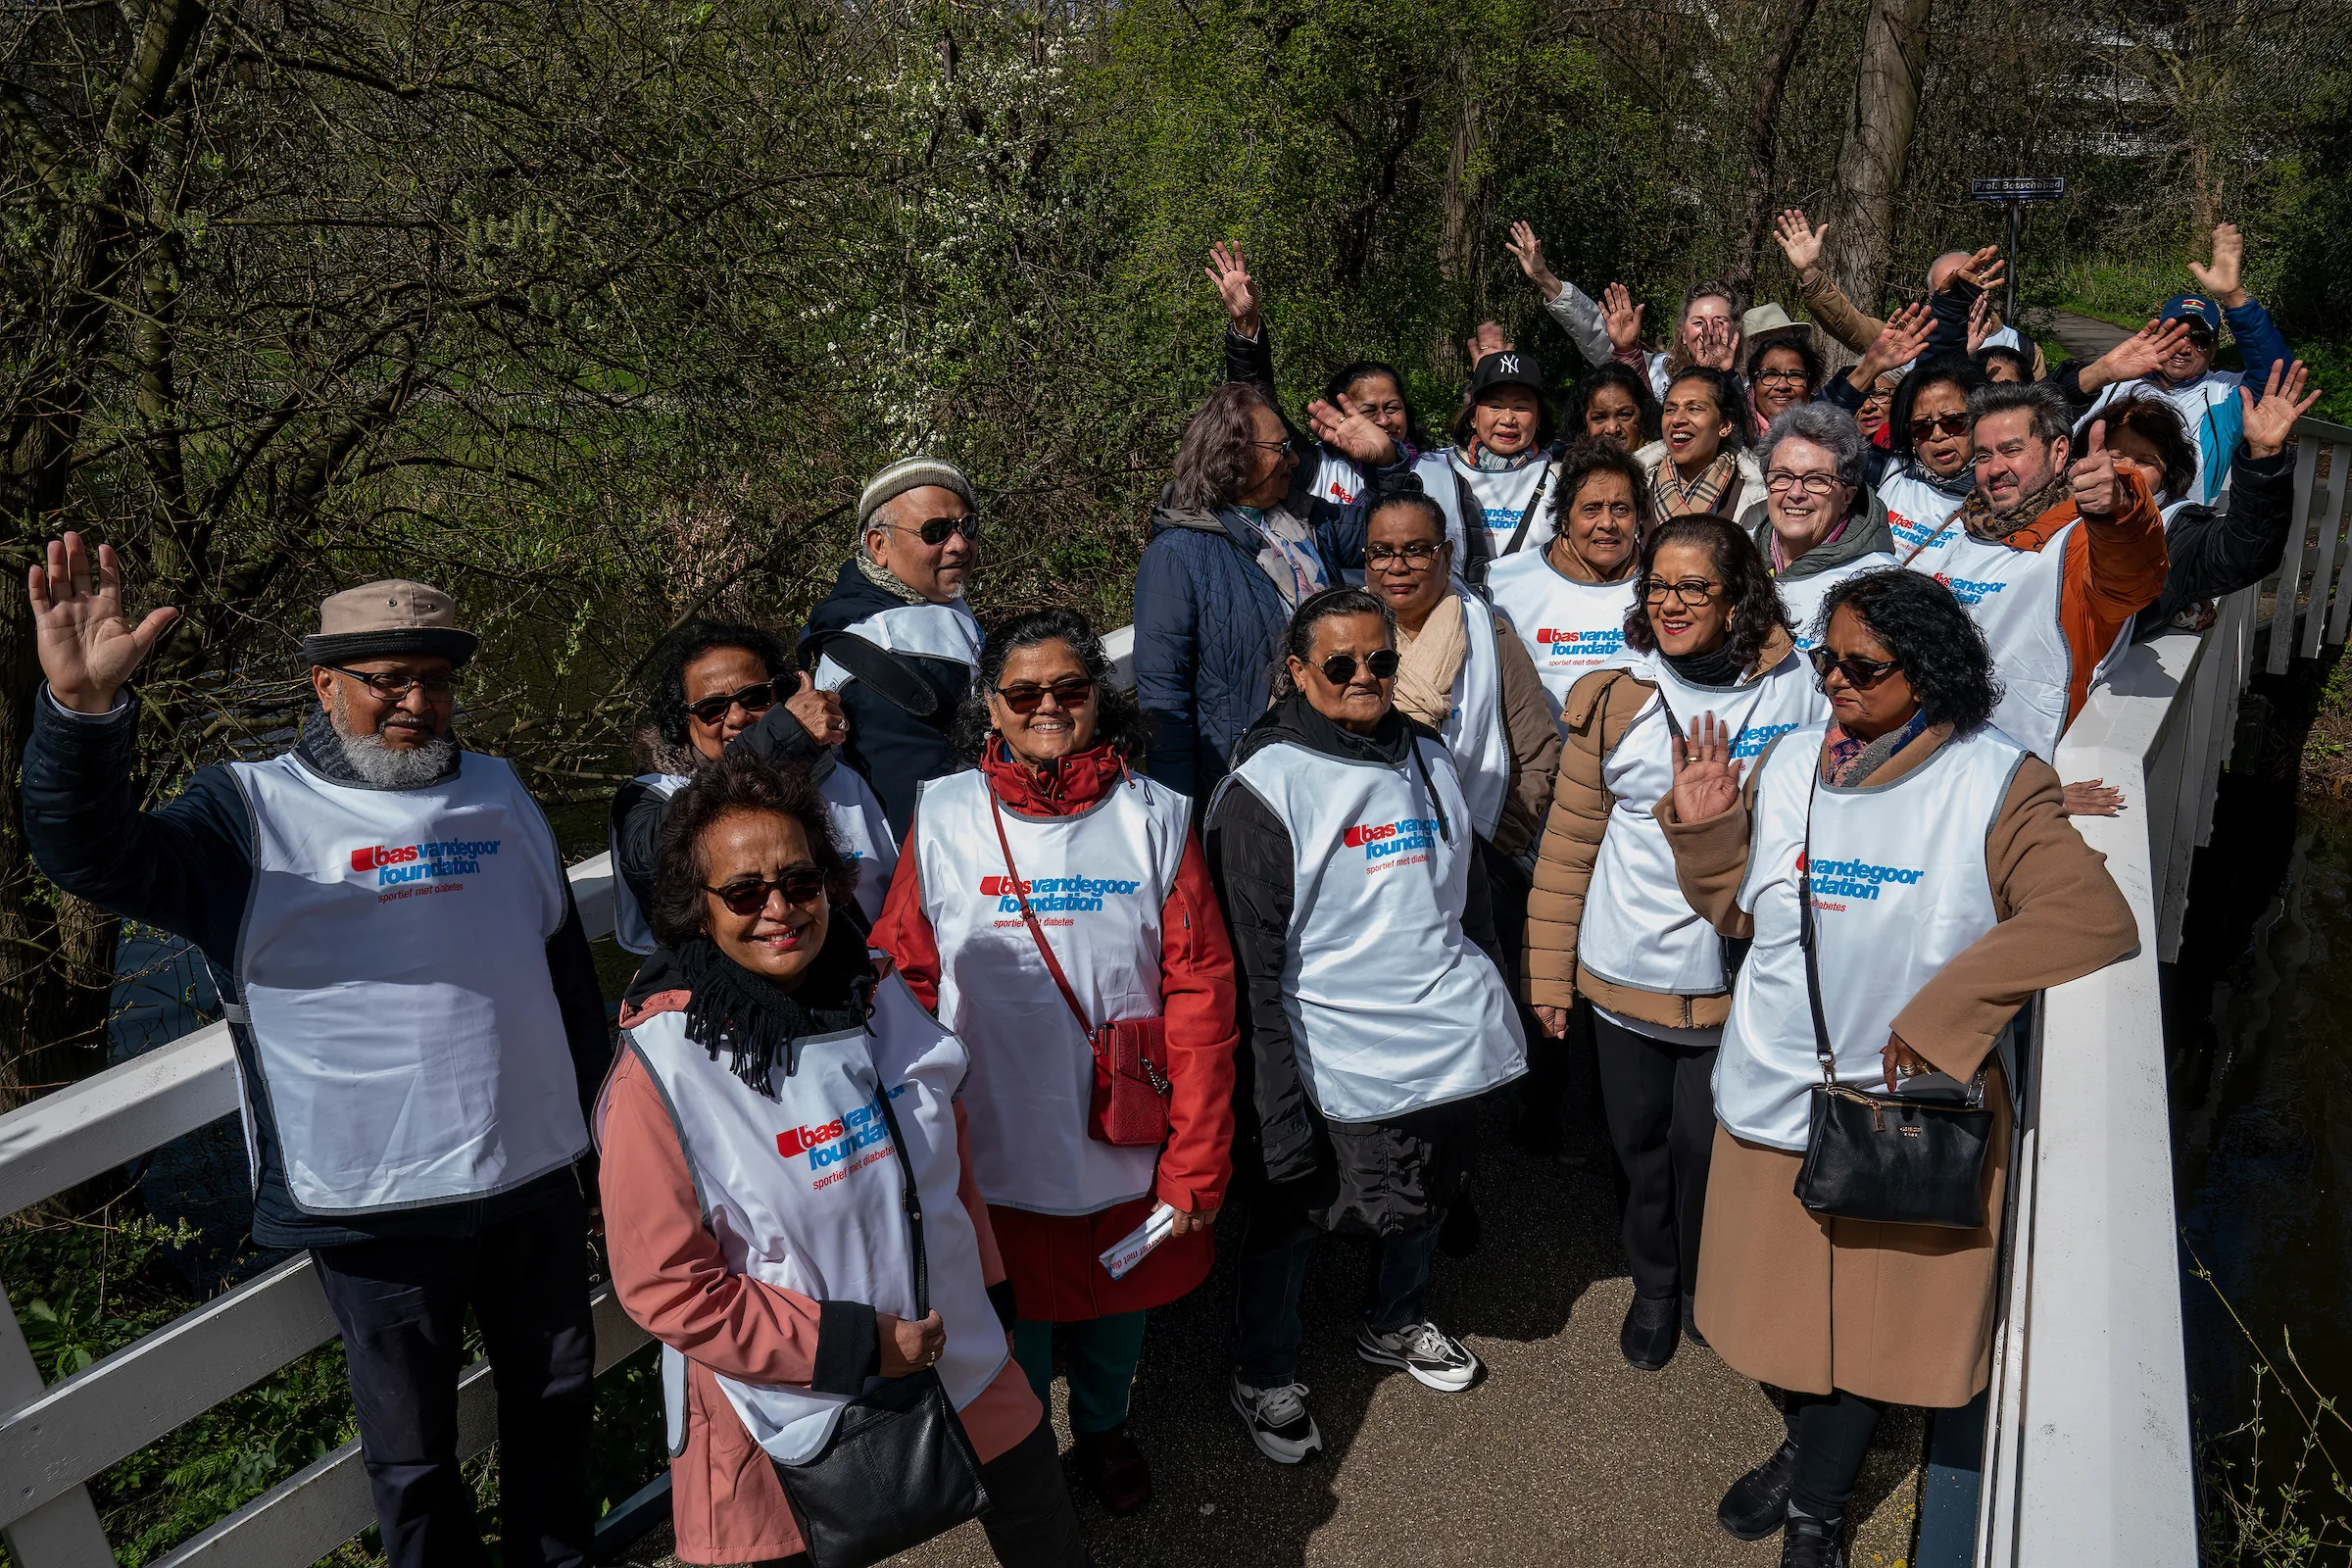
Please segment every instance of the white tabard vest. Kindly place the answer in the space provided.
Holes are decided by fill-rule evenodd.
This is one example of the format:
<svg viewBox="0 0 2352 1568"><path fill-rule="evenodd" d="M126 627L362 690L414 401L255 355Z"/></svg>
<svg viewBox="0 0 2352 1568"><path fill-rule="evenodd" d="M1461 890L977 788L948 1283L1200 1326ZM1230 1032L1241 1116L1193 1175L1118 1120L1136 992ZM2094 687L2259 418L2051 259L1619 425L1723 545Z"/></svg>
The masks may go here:
<svg viewBox="0 0 2352 1568"><path fill-rule="evenodd" d="M1809 651L1821 641L1814 633L1814 621L1831 591L1838 584L1861 573L1897 566L1896 557L1884 552L1875 552L1842 564L1797 578L1776 577L1775 584L1789 617L1795 644L1800 651Z"/></svg>
<svg viewBox="0 0 2352 1568"><path fill-rule="evenodd" d="M1546 550L1527 550L1493 564L1486 584L1496 609L1508 618L1531 657L1545 691L1555 723L1570 689L1583 675L1619 656L1624 650L1623 626L1634 602L1634 578L1596 586L1569 579L1551 564Z"/></svg>
<svg viewBox="0 0 2352 1568"><path fill-rule="evenodd" d="M1282 991L1305 1088L1324 1117L1342 1124L1389 1121L1411 1111L1475 1096L1526 1073L1521 1024L1499 972L1460 928L1473 840L1451 760L1442 744L1415 739L1437 799L1410 758L1396 768L1330 757L1287 741L1266 744L1219 786L1250 788L1287 829L1294 853L1294 894Z"/></svg>
<svg viewBox="0 0 2352 1568"><path fill-rule="evenodd" d="M1420 479L1424 492L1445 514L1446 539L1454 545L1457 568L1464 558L1465 548L1459 494L1444 452L1419 452L1409 469ZM1320 452L1313 495L1343 505L1354 501L1362 492L1365 482L1360 468L1351 460L1325 447ZM1350 573L1350 581L1359 580L1360 573Z"/></svg>
<svg viewBox="0 0 2352 1568"><path fill-rule="evenodd" d="M1946 584L1985 635L1994 673L2006 688L1991 720L2005 734L2045 760L2052 760L2066 723L2074 661L2061 624L2065 556L2077 524L2068 524L2035 552L1978 540L1956 525L1945 530L1936 542L1907 564Z"/></svg>
<svg viewBox="0 0 2352 1568"><path fill-rule="evenodd" d="M2024 754L2009 738L1988 727L1945 743L1925 764L1888 785L1839 789L1821 785L1812 805L1811 869L1825 1012L1839 1079L1882 1088L1882 1055L1894 1018L1928 981L1996 923L1984 843ZM1788 736L1766 756L1757 782L1749 862L1737 902L1755 918L1754 944L1736 985L1713 1083L1718 1118L1738 1138L1790 1152L1806 1146L1810 1086L1821 1081L1799 939L1798 858L1804 851L1808 786L1817 772L1826 724L1812 724Z"/></svg>
<svg viewBox="0 0 2352 1568"><path fill-rule="evenodd" d="M910 1232L902 1201L904 1177L876 1099L883 1084L907 1144L923 1212L930 1305L942 1315L946 1343L936 1368L954 1404L961 1409L990 1385L1008 1357L1004 1334L986 1292L974 1227L959 1198L960 1167L953 1102L968 1065L962 1043L928 1016L894 974L878 987L867 1028L797 1041L795 1071L772 1076L773 1100L736 1079L723 1049L716 1060L685 1036L683 1011L656 1014L623 1036L658 1083L695 1182L705 1221L733 1272L819 1300L858 1302L908 1319L915 1313ZM827 1440L849 1396L791 1387L748 1384L720 1375L717 1383L755 1442L774 1459L793 1464L813 1456ZM676 1352L665 1346L664 1362L677 1367Z"/></svg>
<svg viewBox="0 0 2352 1568"><path fill-rule="evenodd" d="M1491 556L1497 561L1503 558L1527 509L1542 484L1541 512L1529 528L1519 548L1523 551L1539 550L1553 534L1557 503L1554 485L1544 482L1552 465L1540 453L1520 468L1493 471L1481 470L1456 450L1446 449L1447 467L1469 487L1469 492L1483 510L1483 523L1489 534Z"/></svg>
<svg viewBox="0 0 2352 1568"><path fill-rule="evenodd" d="M1452 690L1452 703L1440 731L1453 757L1473 826L1479 835L1492 840L1509 790L1513 768L1510 741L1502 710L1501 676L1494 614L1482 601L1457 589L1454 602L1465 618L1465 654ZM1433 614L1449 612L1442 605Z"/></svg>
<svg viewBox="0 0 2352 1568"><path fill-rule="evenodd" d="M1685 681L1655 655L1630 661L1632 673L1658 686L1602 763L1602 780L1613 801L1584 906L1578 953L1579 964L1615 985L1675 997L1720 995L1726 988L1719 934L1688 905L1680 889L1671 851L1653 808L1672 788L1673 732L1667 721L1667 706L1687 737L1701 714L1710 712L1733 733L1732 757L1754 760L1779 737L1825 714L1827 706L1804 660L1792 653L1774 669L1732 688L1704 687Z"/></svg>
<svg viewBox="0 0 2352 1568"><path fill-rule="evenodd" d="M945 604L899 605L870 615L843 629L880 648L910 655L954 661L976 668L984 639L976 618L961 597ZM820 690L839 690L855 677L829 658L820 659L813 677Z"/></svg>
<svg viewBox="0 0 2352 1568"><path fill-rule="evenodd" d="M454 779L411 790L376 790L327 782L289 756L230 767L253 818L255 881L237 950L245 1014L262 1080L241 1085L247 1097L268 1097L293 1202L306 1213L356 1216L505 1192L568 1163L588 1147L572 1060L544 950L564 919L567 897L557 843L540 809L505 760L466 753Z"/></svg>
<svg viewBox="0 0 2352 1568"><path fill-rule="evenodd" d="M1877 487L1877 496L1886 508L1898 562L1935 543L1964 498L1950 495L1924 479L1906 464L1886 473Z"/></svg>
<svg viewBox="0 0 2352 1568"><path fill-rule="evenodd" d="M1089 1135L1094 1056L1022 920L991 816L985 776L970 769L929 781L921 788L913 846L924 902L941 958L939 1018L966 1042L973 1062L963 1094L977 1181L989 1202L1048 1214L1090 1214L1151 1192L1159 1150L1106 1144ZM1162 914L1186 848L1190 804L1188 798L1140 777L1118 785L1081 815L1044 819L1004 810L1004 830L1030 904L1091 1023L1161 1015Z"/></svg>
<svg viewBox="0 0 2352 1568"><path fill-rule="evenodd" d="M838 762L838 754L828 753L820 761L826 770L815 784L843 853L855 861L857 869L856 900L869 924L878 916L895 868L898 851L882 808L863 779L856 770ZM612 879L615 943L628 953L651 954L658 945L632 891L616 871ZM687 776L650 773L637 777L666 800L689 782ZM618 847L609 828L609 847L617 864Z"/></svg>

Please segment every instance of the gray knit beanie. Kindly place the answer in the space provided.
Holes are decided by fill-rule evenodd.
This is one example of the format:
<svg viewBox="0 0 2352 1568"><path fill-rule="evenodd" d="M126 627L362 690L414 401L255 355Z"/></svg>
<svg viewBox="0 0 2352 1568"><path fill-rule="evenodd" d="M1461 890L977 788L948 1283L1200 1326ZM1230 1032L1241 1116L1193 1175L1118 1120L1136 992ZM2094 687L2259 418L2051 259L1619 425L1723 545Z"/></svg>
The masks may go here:
<svg viewBox="0 0 2352 1568"><path fill-rule="evenodd" d="M876 474L862 490L858 507L858 520L861 532L867 527L874 513L891 500L910 490L931 485L947 489L959 496L969 508L977 510L976 495L969 479L960 469L944 460L918 455L895 462Z"/></svg>

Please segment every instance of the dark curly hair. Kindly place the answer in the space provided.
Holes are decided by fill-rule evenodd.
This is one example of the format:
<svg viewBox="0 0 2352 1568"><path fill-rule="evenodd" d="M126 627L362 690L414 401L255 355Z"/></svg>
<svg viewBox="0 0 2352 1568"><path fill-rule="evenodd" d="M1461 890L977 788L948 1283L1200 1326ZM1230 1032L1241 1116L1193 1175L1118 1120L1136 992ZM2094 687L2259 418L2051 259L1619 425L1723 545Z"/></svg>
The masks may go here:
<svg viewBox="0 0 2352 1568"><path fill-rule="evenodd" d="M1731 519L1715 514L1695 514L1665 519L1643 537L1635 582L1638 590L1624 621L1625 644L1642 654L1655 653L1658 644L1647 614L1644 592L1659 551L1668 544L1693 545L1705 550L1716 572L1721 576L1730 610L1726 646L1740 671L1752 671L1773 630L1788 629L1788 617L1763 554L1748 533Z"/></svg>
<svg viewBox="0 0 2352 1568"><path fill-rule="evenodd" d="M1793 334L1769 337L1753 344L1745 360L1745 374L1749 384L1754 382L1765 355L1776 349L1788 349L1799 357L1805 379L1804 398L1811 399L1823 385L1824 368L1822 359L1807 335Z"/></svg>
<svg viewBox="0 0 2352 1568"><path fill-rule="evenodd" d="M1670 399L1675 387L1687 381L1700 381L1710 386L1720 416L1730 424L1730 431L1723 439L1722 450L1730 453L1749 446L1750 419L1744 385L1735 373L1694 365L1677 371L1669 382L1668 395Z"/></svg>
<svg viewBox="0 0 2352 1568"><path fill-rule="evenodd" d="M1931 385L1947 384L1956 387L1972 410L1977 392L1992 384L1968 355L1954 349L1923 357L1897 386L1890 405L1886 430L1889 450L1899 461L1918 462L1909 426L1913 409L1921 392Z"/></svg>
<svg viewBox="0 0 2352 1568"><path fill-rule="evenodd" d="M2160 397L2136 395L2116 399L2099 412L2107 426L2107 445L2112 448L2115 435L2127 430L2144 440L2157 451L2163 472L2160 486L2164 498L2180 500L2191 497L2199 462L2186 427L2177 408Z"/></svg>
<svg viewBox="0 0 2352 1568"><path fill-rule="evenodd" d="M1142 718L1132 696L1116 679L1110 660L1084 615L1068 608L1053 607L1017 612L988 632L976 670L955 714L949 740L954 754L965 763L977 763L994 733L988 699L997 688L1009 656L1015 651L1059 642L1066 645L1095 685L1096 744L1107 744L1130 761L1143 756Z"/></svg>
<svg viewBox="0 0 2352 1568"><path fill-rule="evenodd" d="M1322 398L1336 407L1339 399L1344 394L1351 396L1356 383L1373 376L1383 376L1391 380L1406 408L1406 441L1417 450L1428 451L1434 447L1412 407L1404 378L1394 365L1377 360L1359 360L1345 365L1333 371L1326 383Z"/></svg>
<svg viewBox="0 0 2352 1568"><path fill-rule="evenodd" d="M737 749L702 764L685 787L670 799L657 841L652 900L644 911L651 931L662 947L673 951L706 934L708 865L701 847L704 836L719 819L734 812L774 813L798 820L806 836L811 859L825 877L829 901L835 907L853 907L856 863L843 854L824 804L805 770L781 768Z"/></svg>
<svg viewBox="0 0 2352 1568"><path fill-rule="evenodd" d="M1626 480L1631 491L1636 519L1636 539L1640 539L1649 531L1654 515L1647 472L1632 455L1606 443L1583 439L1571 446L1563 457L1558 481L1556 514L1563 520L1585 482L1596 473L1615 473Z"/></svg>
<svg viewBox="0 0 2352 1568"><path fill-rule="evenodd" d="M1251 469L1255 432L1250 410L1262 407L1280 418L1280 411L1260 388L1249 382L1226 382L1214 390L1185 427L1173 466L1170 486L1172 503L1181 508L1207 512L1232 504Z"/></svg>
<svg viewBox="0 0 2352 1568"><path fill-rule="evenodd" d="M1945 584L1925 573L1902 567L1887 567L1851 576L1831 590L1820 611L1811 635L1822 639L1837 610L1849 607L1904 672L1930 724L1950 723L1958 734L1967 734L1989 722L2003 690L1994 676L1984 636Z"/></svg>
<svg viewBox="0 0 2352 1568"><path fill-rule="evenodd" d="M645 725L650 732L639 748L651 752L653 742L671 750L692 748L684 686L685 672L697 660L717 649L742 649L760 659L770 678L792 672L792 662L782 640L768 631L748 624L698 618L685 622L667 635L655 658L649 687Z"/></svg>
<svg viewBox="0 0 2352 1568"><path fill-rule="evenodd" d="M1568 403L1573 440L1587 440L1587 421L1592 399L1604 388L1615 387L1627 393L1637 407L1642 442L1659 439L1659 405L1645 374L1613 360L1592 368L1571 387Z"/></svg>
<svg viewBox="0 0 2352 1568"><path fill-rule="evenodd" d="M1277 659L1272 677L1272 700L1278 702L1298 692L1288 668L1289 658L1308 662L1313 644L1315 626L1325 619L1370 614L1380 619L1384 627L1386 647L1395 648L1396 627L1395 614L1385 601L1361 587L1344 586L1323 590L1299 604L1285 633L1282 655Z"/></svg>

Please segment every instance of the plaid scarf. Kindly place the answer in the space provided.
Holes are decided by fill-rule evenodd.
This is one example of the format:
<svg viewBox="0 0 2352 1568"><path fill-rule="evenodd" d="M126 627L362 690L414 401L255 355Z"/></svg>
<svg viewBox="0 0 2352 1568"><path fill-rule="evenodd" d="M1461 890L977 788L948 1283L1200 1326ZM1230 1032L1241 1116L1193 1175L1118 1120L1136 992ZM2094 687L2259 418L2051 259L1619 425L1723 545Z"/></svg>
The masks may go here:
<svg viewBox="0 0 2352 1568"><path fill-rule="evenodd" d="M1720 454L1696 478L1686 483L1670 456L1661 458L1652 473L1651 486L1655 511L1662 516L1676 516L1712 512L1729 487L1737 460L1729 451Z"/></svg>

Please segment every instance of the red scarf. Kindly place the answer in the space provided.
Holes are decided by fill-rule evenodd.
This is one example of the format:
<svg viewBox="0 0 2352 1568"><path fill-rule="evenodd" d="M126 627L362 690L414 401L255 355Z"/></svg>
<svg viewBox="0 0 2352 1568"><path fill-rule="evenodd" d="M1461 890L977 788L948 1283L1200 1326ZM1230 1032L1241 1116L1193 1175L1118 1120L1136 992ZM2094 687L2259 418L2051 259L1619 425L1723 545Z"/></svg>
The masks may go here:
<svg viewBox="0 0 2352 1568"><path fill-rule="evenodd" d="M1092 806L1122 780L1127 771L1124 758L1108 742L1053 761L1034 772L1011 755L1001 739L991 739L978 764L1000 801L1013 810L1035 816L1072 815Z"/></svg>

